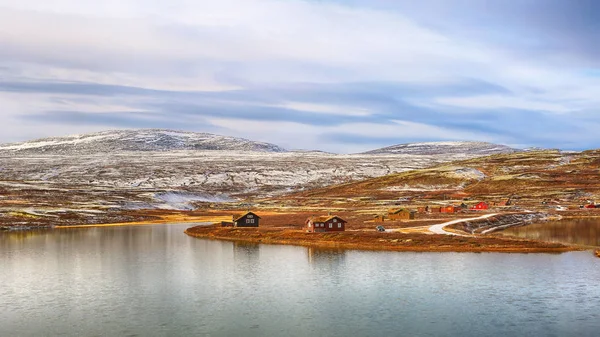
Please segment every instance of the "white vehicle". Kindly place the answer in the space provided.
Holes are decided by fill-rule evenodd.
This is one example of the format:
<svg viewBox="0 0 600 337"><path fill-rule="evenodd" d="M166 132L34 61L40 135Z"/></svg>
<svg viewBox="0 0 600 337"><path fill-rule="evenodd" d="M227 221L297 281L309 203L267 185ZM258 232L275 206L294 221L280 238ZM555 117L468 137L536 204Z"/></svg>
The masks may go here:
<svg viewBox="0 0 600 337"><path fill-rule="evenodd" d="M557 207L556 205L556 210L559 211L565 211L569 209L567 207L558 205Z"/></svg>

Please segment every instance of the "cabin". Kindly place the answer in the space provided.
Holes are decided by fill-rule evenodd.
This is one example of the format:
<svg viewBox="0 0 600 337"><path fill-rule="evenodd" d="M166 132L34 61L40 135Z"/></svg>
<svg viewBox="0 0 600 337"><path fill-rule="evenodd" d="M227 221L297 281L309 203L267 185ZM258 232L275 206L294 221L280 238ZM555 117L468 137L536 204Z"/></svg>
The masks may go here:
<svg viewBox="0 0 600 337"><path fill-rule="evenodd" d="M440 212L443 213L454 213L458 211L459 209L452 205L448 205L440 208Z"/></svg>
<svg viewBox="0 0 600 337"><path fill-rule="evenodd" d="M584 206L586 207L584 208L589 209L593 209L598 207L594 204L588 204Z"/></svg>
<svg viewBox="0 0 600 337"><path fill-rule="evenodd" d="M329 215L327 216L309 217L306 221L307 232L336 232L345 231L345 226L347 222L338 216L333 216Z"/></svg>
<svg viewBox="0 0 600 337"><path fill-rule="evenodd" d="M385 220L385 216L383 215L377 215L375 216L373 221L376 222L384 222Z"/></svg>
<svg viewBox="0 0 600 337"><path fill-rule="evenodd" d="M472 207L471 209L474 210L485 210L489 209L489 205L487 203L483 202L479 202L479 203Z"/></svg>
<svg viewBox="0 0 600 337"><path fill-rule="evenodd" d="M504 200L503 200L498 203L498 206L502 207L506 206L510 206L512 203L511 198L509 198Z"/></svg>
<svg viewBox="0 0 600 337"><path fill-rule="evenodd" d="M388 218L391 220L411 220L415 219L415 211L407 209L402 208L400 209L390 209L388 212Z"/></svg>
<svg viewBox="0 0 600 337"><path fill-rule="evenodd" d="M233 216L233 223L234 227L259 227L259 225L260 217L254 213L249 211L243 214Z"/></svg>
<svg viewBox="0 0 600 337"><path fill-rule="evenodd" d="M418 213L425 213L429 212L429 206L422 206L417 208Z"/></svg>

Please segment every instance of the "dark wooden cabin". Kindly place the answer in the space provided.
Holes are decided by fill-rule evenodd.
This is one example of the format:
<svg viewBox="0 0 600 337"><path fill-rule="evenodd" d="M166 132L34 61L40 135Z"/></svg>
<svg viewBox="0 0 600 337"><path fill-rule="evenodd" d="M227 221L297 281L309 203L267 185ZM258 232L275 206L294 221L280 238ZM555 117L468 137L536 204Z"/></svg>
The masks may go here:
<svg viewBox="0 0 600 337"><path fill-rule="evenodd" d="M254 213L252 212L248 212L243 214L233 216L233 223L234 227L259 227L259 223L260 217Z"/></svg>
<svg viewBox="0 0 600 337"><path fill-rule="evenodd" d="M306 221L307 232L336 232L345 231L345 226L347 222L338 216L319 216L317 217L309 217Z"/></svg>

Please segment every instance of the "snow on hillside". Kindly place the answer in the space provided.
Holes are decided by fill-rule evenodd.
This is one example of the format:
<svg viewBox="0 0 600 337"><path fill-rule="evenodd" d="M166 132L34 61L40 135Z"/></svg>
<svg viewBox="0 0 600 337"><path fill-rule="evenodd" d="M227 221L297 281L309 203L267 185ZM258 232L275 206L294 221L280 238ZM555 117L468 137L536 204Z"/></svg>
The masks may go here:
<svg viewBox="0 0 600 337"><path fill-rule="evenodd" d="M14 144L0 145L0 181L25 181L46 186L72 186L109 191L117 189L156 192L181 189L191 194L157 194L147 202L162 203L167 207L185 208L193 201L220 201L238 197L266 197L283 193L343 183L428 167L456 160L463 160L495 153L512 152L516 150L500 145L472 142L448 142L405 144L360 154L341 155L317 151L287 151L273 144L255 142L238 138L199 133L152 129L146 130L109 131L83 135L49 138ZM470 170L459 170L453 174L481 180L483 173Z"/></svg>
<svg viewBox="0 0 600 337"><path fill-rule="evenodd" d="M155 129L108 131L89 134L47 138L12 144L0 145L0 152L21 153L73 154L111 153L115 151L162 151L185 150L227 150L273 152L285 152L286 150L276 145L262 142L256 142L244 139L203 133L185 132Z"/></svg>
<svg viewBox="0 0 600 337"><path fill-rule="evenodd" d="M503 145L494 144L485 142L457 141L448 141L446 142L432 142L416 143L400 144L366 152L363 154L403 154L426 155L458 154L473 155L487 155L505 153L513 153L519 151L519 150Z"/></svg>

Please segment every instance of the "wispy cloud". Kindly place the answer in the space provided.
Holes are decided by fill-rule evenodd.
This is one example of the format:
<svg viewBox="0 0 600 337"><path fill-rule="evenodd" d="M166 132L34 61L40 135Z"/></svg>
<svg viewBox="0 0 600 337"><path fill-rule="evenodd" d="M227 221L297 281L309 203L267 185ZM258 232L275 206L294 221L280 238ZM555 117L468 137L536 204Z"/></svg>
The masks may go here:
<svg viewBox="0 0 600 337"><path fill-rule="evenodd" d="M108 0L103 2L20 0L0 0L0 121L5 128L2 141L111 128L160 127L224 133L275 142L290 148L314 148L347 152L413 140L475 139L522 145L577 148L600 147L600 142L589 135L600 122L599 34L600 5L590 1L552 0L506 1L446 0L400 1L374 0L329 1L271 0L175 1Z"/></svg>

